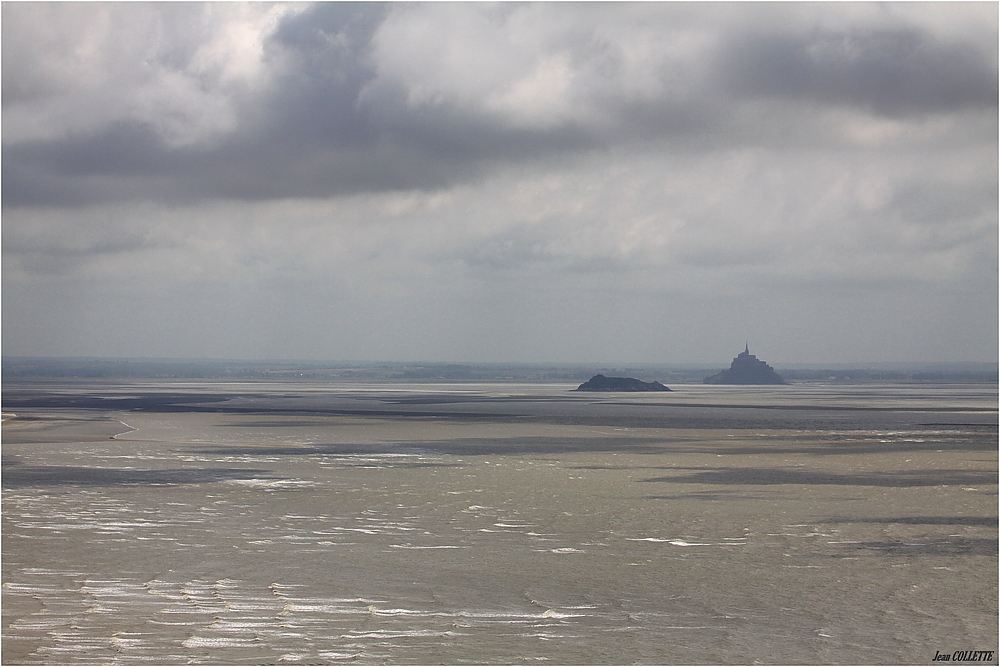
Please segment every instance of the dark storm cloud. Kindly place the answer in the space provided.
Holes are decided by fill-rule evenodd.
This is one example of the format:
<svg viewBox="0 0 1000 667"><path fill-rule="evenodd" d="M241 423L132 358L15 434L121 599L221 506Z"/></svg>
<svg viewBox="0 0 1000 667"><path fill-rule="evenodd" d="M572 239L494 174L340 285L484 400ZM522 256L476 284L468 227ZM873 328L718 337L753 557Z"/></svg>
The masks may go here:
<svg viewBox="0 0 1000 667"><path fill-rule="evenodd" d="M34 141L5 146L3 156L3 197L5 205L25 205L42 204L69 205L129 197L129 192L141 198L158 194L163 185L156 183L156 176L175 174L180 173L177 154L166 150L161 139L150 125L134 122L115 122L97 132L83 136L76 135L52 141Z"/></svg>
<svg viewBox="0 0 1000 667"><path fill-rule="evenodd" d="M296 148L318 144L331 147L370 147L378 138L378 131L355 106L359 91L374 75L363 55L387 8L379 4L368 5L325 3L313 6L304 12L285 19L269 39L265 49L265 60L271 63L282 60L277 86L261 103L265 111L259 129L261 143L287 144Z"/></svg>
<svg viewBox="0 0 1000 667"><path fill-rule="evenodd" d="M491 162L520 160L596 146L586 130L569 124L543 131L500 128L492 119L467 113L446 102L431 108L408 109L404 92L389 84L370 86L362 102L361 92L375 77L367 52L371 38L387 10L385 6L361 4L321 4L284 20L267 41L265 61L276 68L276 85L265 93L239 99L241 128L227 137L205 144L170 146L151 123L134 120L113 121L95 130L55 138L20 142L4 145L3 196L4 206L85 204L118 199L154 199L179 200L219 197L253 200L289 197L323 197L355 192L441 187L476 175Z"/></svg>
<svg viewBox="0 0 1000 667"><path fill-rule="evenodd" d="M241 130L208 145L171 146L149 121L114 121L88 132L77 132L61 137L22 142L4 148L3 196L5 205L90 203L95 201L121 199L226 197L253 199L302 195L334 194L366 188L381 189L413 185L398 177L399 163L380 164L379 156L366 155L378 140L378 130L354 108L358 91L373 75L359 57L385 11L381 5L321 4L282 22L269 39L264 60L285 59L275 88L259 95L245 94L239 101ZM174 67L183 67L192 54L173 54Z"/></svg>
<svg viewBox="0 0 1000 667"><path fill-rule="evenodd" d="M730 89L740 95L761 95L812 100L823 103L862 106L889 115L944 111L967 106L994 107L997 103L997 69L996 60L966 44L944 44L915 29L853 33L843 32L825 32L807 36L772 34L742 35L724 51L721 66Z"/></svg>
<svg viewBox="0 0 1000 667"><path fill-rule="evenodd" d="M372 189L401 187L435 185L444 175L434 176L443 169L453 172L481 159L516 158L589 145L582 131L567 126L544 132L513 131L496 127L494 120L472 115L445 101L428 108L408 108L405 91L390 83L377 81L369 46L372 38L390 8L383 6L321 4L285 20L270 39L272 56L288 60L277 91L266 100L270 114L261 131L260 148L292 149L290 159L295 160L300 151L316 144L331 150L357 149L375 153L376 171L394 175L380 183L374 173L361 179L372 184ZM392 169L394 160L403 162L404 170ZM363 186L353 183L348 188L352 190ZM379 149L391 152L380 157ZM411 164L415 155L421 164Z"/></svg>
<svg viewBox="0 0 1000 667"><path fill-rule="evenodd" d="M969 45L945 43L917 30L814 32L808 35L746 32L726 35L719 53L697 54L716 64L717 72L679 92L617 97L607 91L620 66L622 45L598 43L586 29L561 37L579 79L588 59L595 62L575 104L603 115L602 123L562 117L537 126L512 124L477 102L462 105L447 91L438 91L433 103L413 104L404 81L380 75L372 40L394 7L377 4L321 4L282 19L264 45L263 63L273 74L273 85L257 91L234 88L228 94L236 109L236 130L214 139L173 146L150 121L111 119L100 127L4 144L3 190L4 206L83 203L121 199L159 199L320 197L355 192L441 187L479 176L492 166L608 148L622 142L696 139L739 143L740 137L724 137L736 123L734 103L763 96L872 109L887 115L946 111L966 106L995 107L997 100L996 62ZM159 61L178 68L194 56L191 48L166 51ZM16 102L28 95L16 81L10 84ZM652 64L665 79L670 62ZM569 4L563 11L573 13L580 9Z"/></svg>

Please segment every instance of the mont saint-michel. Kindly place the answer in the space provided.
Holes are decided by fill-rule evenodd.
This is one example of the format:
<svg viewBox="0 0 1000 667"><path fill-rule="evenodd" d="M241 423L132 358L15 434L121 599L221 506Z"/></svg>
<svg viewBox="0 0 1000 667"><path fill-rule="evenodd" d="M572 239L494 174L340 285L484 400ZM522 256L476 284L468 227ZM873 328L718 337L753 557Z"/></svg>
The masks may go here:
<svg viewBox="0 0 1000 667"><path fill-rule="evenodd" d="M748 343L744 351L734 358L730 368L704 379L704 384L771 385L787 384L784 380L772 367L749 352Z"/></svg>

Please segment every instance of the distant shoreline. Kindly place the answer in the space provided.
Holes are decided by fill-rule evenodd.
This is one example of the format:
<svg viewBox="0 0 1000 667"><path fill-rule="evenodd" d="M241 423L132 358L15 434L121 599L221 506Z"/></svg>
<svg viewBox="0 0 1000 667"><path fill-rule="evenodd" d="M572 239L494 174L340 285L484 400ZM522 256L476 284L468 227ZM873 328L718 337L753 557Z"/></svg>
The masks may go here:
<svg viewBox="0 0 1000 667"><path fill-rule="evenodd" d="M730 362L716 364L602 363L525 363L355 362L127 359L9 357L2 358L2 376L4 380L33 379L107 381L130 379L138 380L329 381L479 382L516 382L580 384L595 375L637 377L654 377L666 385L698 382L728 367ZM787 382L858 383L886 382L943 383L998 383L1000 365L992 362L927 362L923 363L869 363L847 364L771 364Z"/></svg>

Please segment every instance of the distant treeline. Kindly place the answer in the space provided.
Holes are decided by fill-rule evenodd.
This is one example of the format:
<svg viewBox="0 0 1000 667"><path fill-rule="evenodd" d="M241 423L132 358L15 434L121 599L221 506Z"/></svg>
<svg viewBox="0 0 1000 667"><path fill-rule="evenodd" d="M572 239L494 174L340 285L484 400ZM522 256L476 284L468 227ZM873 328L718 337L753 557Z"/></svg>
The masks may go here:
<svg viewBox="0 0 1000 667"><path fill-rule="evenodd" d="M301 380L305 381L366 380L521 382L544 382L578 384L597 374L631 377L668 384L701 383L704 378L721 370L725 366L609 366L574 364L464 364L450 363L269 361L2 357L2 374L3 378L70 379L116 379L135 378L194 379ZM998 381L997 364L901 364L894 368L885 363L872 367L820 369L776 366L776 370L789 382L857 383L862 382L900 382L989 383Z"/></svg>
<svg viewBox="0 0 1000 667"><path fill-rule="evenodd" d="M8 378L83 378L87 379L142 378L267 378L267 371L258 365L250 363L234 363L203 361L88 359L62 359L8 358L2 359L2 376Z"/></svg>
<svg viewBox="0 0 1000 667"><path fill-rule="evenodd" d="M2 361L2 377L7 378L68 379L116 379L123 378L181 379L334 380L404 380L530 381L578 383L592 374L592 367L556 368L544 366L468 365L459 364L363 363L256 361L170 360L71 358L30 358L4 357Z"/></svg>
<svg viewBox="0 0 1000 667"><path fill-rule="evenodd" d="M857 368L859 369L779 369L780 374L788 381L813 382L819 381L852 383L861 382L931 382L954 383L989 383L998 381L998 373L996 369L988 370L935 370L901 371Z"/></svg>

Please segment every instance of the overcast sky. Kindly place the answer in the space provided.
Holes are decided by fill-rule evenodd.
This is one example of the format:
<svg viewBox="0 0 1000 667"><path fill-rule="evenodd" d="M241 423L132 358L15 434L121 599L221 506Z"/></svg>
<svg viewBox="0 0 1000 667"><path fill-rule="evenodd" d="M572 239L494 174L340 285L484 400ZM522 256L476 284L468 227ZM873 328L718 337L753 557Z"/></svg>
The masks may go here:
<svg viewBox="0 0 1000 667"><path fill-rule="evenodd" d="M768 362L996 361L998 346L998 4L990 3L297 4L4 3L2 7L2 338L4 355L440 361L726 363L745 345Z"/></svg>

